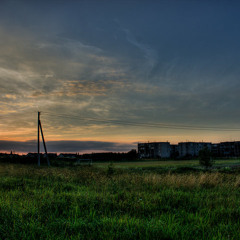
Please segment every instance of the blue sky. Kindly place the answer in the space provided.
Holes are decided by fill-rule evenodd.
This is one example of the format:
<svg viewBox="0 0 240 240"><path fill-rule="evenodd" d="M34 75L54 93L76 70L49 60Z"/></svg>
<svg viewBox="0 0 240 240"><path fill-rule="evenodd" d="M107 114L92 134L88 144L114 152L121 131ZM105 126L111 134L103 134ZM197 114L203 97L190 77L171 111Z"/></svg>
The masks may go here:
<svg viewBox="0 0 240 240"><path fill-rule="evenodd" d="M239 92L240 86L239 74L240 70L240 25L240 4L236 1L59 1L9 1L1 1L0 10L0 110L1 114L0 137L2 141L31 141L36 139L36 125L37 111L42 111L42 119L46 140L53 141L107 142L111 144L124 144L124 148L119 147L119 151L125 150L128 143L129 151L136 142L147 141L169 141L173 143L181 141L223 141L240 140L238 131L198 131L139 127L83 121L76 118L66 118L47 115L47 113L96 118L148 123L161 123L177 125L231 127L240 128ZM91 145L92 150L107 150L103 147ZM76 151L85 149L75 147Z"/></svg>

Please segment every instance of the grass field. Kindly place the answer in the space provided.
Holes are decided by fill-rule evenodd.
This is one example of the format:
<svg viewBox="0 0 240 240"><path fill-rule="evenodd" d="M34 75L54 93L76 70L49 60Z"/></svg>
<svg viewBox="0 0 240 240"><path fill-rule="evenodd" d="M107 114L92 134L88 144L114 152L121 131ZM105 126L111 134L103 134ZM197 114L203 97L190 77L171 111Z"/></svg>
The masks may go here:
<svg viewBox="0 0 240 240"><path fill-rule="evenodd" d="M238 170L222 172L215 171L211 172L197 171L199 172L173 173L169 172L159 173L144 171L140 168L133 172L126 168L117 168L109 165L105 168L95 166L89 167L62 168L52 167L51 168L22 165L0 164L0 239L7 239L240 239L240 175Z"/></svg>
<svg viewBox="0 0 240 240"><path fill-rule="evenodd" d="M123 162L117 162L113 165L117 168L147 168L166 167L198 167L199 165L199 160L174 160L176 161L170 160L163 161L153 160L139 160L141 161ZM240 159L225 159L223 160L216 160L214 164L214 166L228 165L230 166L234 164L240 164ZM95 161L94 166L100 167L107 168L109 164L109 162L96 162Z"/></svg>

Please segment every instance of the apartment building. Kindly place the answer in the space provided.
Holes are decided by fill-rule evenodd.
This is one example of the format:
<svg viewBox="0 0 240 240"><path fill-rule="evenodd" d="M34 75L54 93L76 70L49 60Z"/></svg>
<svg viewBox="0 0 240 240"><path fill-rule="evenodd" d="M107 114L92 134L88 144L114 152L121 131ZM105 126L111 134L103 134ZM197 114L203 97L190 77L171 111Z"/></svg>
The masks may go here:
<svg viewBox="0 0 240 240"><path fill-rule="evenodd" d="M171 144L168 142L154 142L142 143L138 143L138 152L139 158L178 158L199 157L199 151L206 147L211 151L214 157L240 157L240 141L235 141L233 142L227 142L215 143L213 144L209 142L181 142L177 144Z"/></svg>
<svg viewBox="0 0 240 240"><path fill-rule="evenodd" d="M169 142L151 142L149 143L138 143L138 150L139 158L169 158L171 153L171 149L170 144Z"/></svg>
<svg viewBox="0 0 240 240"><path fill-rule="evenodd" d="M199 155L199 151L206 147L210 150L212 145L210 142L180 142L178 145L178 150L180 159L182 157L190 156L188 157L195 157Z"/></svg>
<svg viewBox="0 0 240 240"><path fill-rule="evenodd" d="M239 157L240 155L240 141L235 141L231 142L222 142L216 145L218 145L218 154L219 156L228 157Z"/></svg>

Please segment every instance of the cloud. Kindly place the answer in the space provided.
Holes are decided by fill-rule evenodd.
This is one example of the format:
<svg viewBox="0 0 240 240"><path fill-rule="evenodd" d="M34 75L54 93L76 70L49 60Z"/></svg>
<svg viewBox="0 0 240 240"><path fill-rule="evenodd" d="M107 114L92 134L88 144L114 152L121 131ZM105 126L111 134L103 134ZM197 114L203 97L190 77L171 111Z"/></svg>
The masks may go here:
<svg viewBox="0 0 240 240"><path fill-rule="evenodd" d="M25 35L17 35L13 30L12 34L5 29L0 29L5 39L5 45L0 43L0 59L3 67L0 68L0 85L1 93L0 100L2 104L0 108L5 114L12 113L13 110L19 112L23 111L28 114L34 111L53 108L57 109L56 105L63 105L67 103L71 104L70 108L74 108L73 112L79 109L83 110L82 106L89 111L96 112L101 101L94 97L103 97L120 91L127 86L126 73L125 67L119 63L117 59L108 56L100 48L82 43L79 41L66 38L61 38L57 36L43 37L35 38L29 33ZM9 53L6 49L10 49Z"/></svg>
<svg viewBox="0 0 240 240"><path fill-rule="evenodd" d="M126 39L132 44L138 48L144 53L144 57L146 58L147 62L147 63L151 69L154 67L157 61L158 56L156 51L152 48L146 44L144 44L138 41L137 40L130 30L126 29L123 29L126 35Z"/></svg>
<svg viewBox="0 0 240 240"><path fill-rule="evenodd" d="M92 141L48 141L46 143L48 151L49 152L70 152L68 153L74 152L72 153L79 152L92 152L96 151L97 152L101 151L116 152L124 152L129 151L132 149L136 148L136 144L134 143L122 143L112 142ZM35 141L27 141L23 142L17 141L6 141L0 140L0 151L2 152L7 151L5 152L13 151L22 153L35 152L37 151L37 142Z"/></svg>
<svg viewBox="0 0 240 240"><path fill-rule="evenodd" d="M127 82L123 81L119 81L109 80L105 78L106 79L101 79L97 81L87 80L77 80L65 81L62 88L63 89L58 92L54 92L54 94L60 94L60 96L72 96L81 95L96 96L100 96L107 95L118 90L120 90L127 85Z"/></svg>
<svg viewBox="0 0 240 240"><path fill-rule="evenodd" d="M49 140L71 139L114 140L121 135L121 140L135 137L134 141L151 136L148 129L135 129L125 126L110 125L111 127L99 123L91 124L68 118L44 118L44 112L59 114L82 116L157 123L161 122L178 124L233 125L237 126L240 115L238 104L240 97L238 91L240 87L239 78L240 69L238 52L240 35L238 29L239 15L237 6L211 3L151 3L133 1L125 4L119 3L59 3L45 3L6 1L0 11L0 93L0 107L1 117L5 119L0 124L0 138L7 140L11 139L18 140L33 139L36 135L36 118L38 110L43 112L43 125ZM156 131L155 135L162 136L163 131Z"/></svg>

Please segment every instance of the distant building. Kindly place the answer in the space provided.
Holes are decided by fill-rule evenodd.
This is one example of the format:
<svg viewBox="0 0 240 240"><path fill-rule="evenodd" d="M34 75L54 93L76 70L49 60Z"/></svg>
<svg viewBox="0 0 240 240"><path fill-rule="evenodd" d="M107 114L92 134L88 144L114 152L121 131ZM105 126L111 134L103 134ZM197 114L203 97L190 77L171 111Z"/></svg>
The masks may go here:
<svg viewBox="0 0 240 240"><path fill-rule="evenodd" d="M150 143L138 143L138 150L139 158L169 158L170 156L171 151L170 144L169 142L152 142Z"/></svg>
<svg viewBox="0 0 240 240"><path fill-rule="evenodd" d="M211 148L211 152L214 158L215 157L219 157L220 155L220 153L219 144L213 143L215 144L212 144Z"/></svg>
<svg viewBox="0 0 240 240"><path fill-rule="evenodd" d="M226 157L236 157L240 156L240 141L235 141L233 142L222 142L218 144L218 148L219 156Z"/></svg>
<svg viewBox="0 0 240 240"><path fill-rule="evenodd" d="M179 157L195 157L199 155L199 151L206 147L210 150L212 145L210 142L182 142L178 144Z"/></svg>
<svg viewBox="0 0 240 240"><path fill-rule="evenodd" d="M234 144L234 154L236 157L240 157L240 141L235 141Z"/></svg>
<svg viewBox="0 0 240 240"><path fill-rule="evenodd" d="M234 156L234 143L232 142L223 142L219 143L219 150L220 156L227 157Z"/></svg>
<svg viewBox="0 0 240 240"><path fill-rule="evenodd" d="M171 158L175 159L180 158L184 158L199 157L199 151L206 147L211 151L213 157L240 157L240 141L234 141L232 142L227 142L215 143L213 144L209 142L181 142L177 144L171 144L168 142L156 142L142 143L138 143L138 154L139 158Z"/></svg>
<svg viewBox="0 0 240 240"><path fill-rule="evenodd" d="M178 158L179 156L179 149L177 144L171 144L170 147L170 157L174 159Z"/></svg>
<svg viewBox="0 0 240 240"><path fill-rule="evenodd" d="M69 154L65 153L60 153L62 154L59 154L58 158L65 158L72 159L76 159L78 155L76 154L71 154L67 153Z"/></svg>

